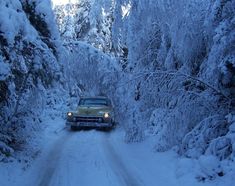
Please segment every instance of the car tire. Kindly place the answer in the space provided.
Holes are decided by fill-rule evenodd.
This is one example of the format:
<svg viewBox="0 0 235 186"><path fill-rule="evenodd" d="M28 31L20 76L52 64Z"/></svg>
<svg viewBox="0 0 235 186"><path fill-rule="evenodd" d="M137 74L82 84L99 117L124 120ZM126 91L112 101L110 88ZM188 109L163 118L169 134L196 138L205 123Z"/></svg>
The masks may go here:
<svg viewBox="0 0 235 186"><path fill-rule="evenodd" d="M108 132L110 132L112 129L112 127L105 127L104 126L103 131Z"/></svg>
<svg viewBox="0 0 235 186"><path fill-rule="evenodd" d="M76 126L72 126L69 128L73 131L74 131L78 128Z"/></svg>

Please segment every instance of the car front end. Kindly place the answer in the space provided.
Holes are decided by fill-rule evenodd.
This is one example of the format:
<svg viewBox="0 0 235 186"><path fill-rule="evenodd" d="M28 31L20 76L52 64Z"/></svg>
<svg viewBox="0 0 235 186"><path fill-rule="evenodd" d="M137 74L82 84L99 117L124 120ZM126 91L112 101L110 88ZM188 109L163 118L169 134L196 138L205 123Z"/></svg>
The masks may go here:
<svg viewBox="0 0 235 186"><path fill-rule="evenodd" d="M79 105L77 110L72 112L68 112L67 115L67 120L66 124L72 128L70 129L79 129L88 128L105 129L109 129L113 128L114 124L113 113L111 105Z"/></svg>
<svg viewBox="0 0 235 186"><path fill-rule="evenodd" d="M102 115L82 115L71 112L68 112L67 115L67 125L71 126L71 128L107 128L112 128L113 125L111 116L110 115L108 112L106 112Z"/></svg>

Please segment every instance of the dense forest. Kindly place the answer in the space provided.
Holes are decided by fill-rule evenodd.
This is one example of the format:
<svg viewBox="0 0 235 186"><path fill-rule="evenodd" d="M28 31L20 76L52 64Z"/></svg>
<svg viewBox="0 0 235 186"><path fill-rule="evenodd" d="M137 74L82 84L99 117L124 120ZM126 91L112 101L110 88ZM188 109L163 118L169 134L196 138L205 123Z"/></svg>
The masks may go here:
<svg viewBox="0 0 235 186"><path fill-rule="evenodd" d="M220 171L208 173L208 178L220 176L234 168L235 148L235 0L229 0L181 0L177 1L171 0L110 0L81 0L76 3L70 3L63 5L54 5L50 0L1 0L0 5L0 161L5 161L25 146L29 140L38 135L39 130L43 130L42 121L45 114L51 117L62 117L67 108L73 106L73 101L84 95L106 95L111 98L115 106L119 127L124 128L126 134L124 140L128 143L144 141L148 136L153 136L152 148L156 151L161 152L173 149L181 156L199 160L208 156L216 157L219 161L218 166ZM56 110L56 114L51 114L51 110Z"/></svg>

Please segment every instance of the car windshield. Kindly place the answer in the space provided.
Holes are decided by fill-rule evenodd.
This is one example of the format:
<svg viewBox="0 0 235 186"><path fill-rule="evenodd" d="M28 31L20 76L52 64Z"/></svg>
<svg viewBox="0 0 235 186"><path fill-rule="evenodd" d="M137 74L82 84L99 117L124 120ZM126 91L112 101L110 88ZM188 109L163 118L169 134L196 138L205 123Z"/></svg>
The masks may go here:
<svg viewBox="0 0 235 186"><path fill-rule="evenodd" d="M85 105L83 106L90 105L103 105L108 106L108 101L106 99L96 98L85 98L87 99L82 99L80 100L79 105Z"/></svg>

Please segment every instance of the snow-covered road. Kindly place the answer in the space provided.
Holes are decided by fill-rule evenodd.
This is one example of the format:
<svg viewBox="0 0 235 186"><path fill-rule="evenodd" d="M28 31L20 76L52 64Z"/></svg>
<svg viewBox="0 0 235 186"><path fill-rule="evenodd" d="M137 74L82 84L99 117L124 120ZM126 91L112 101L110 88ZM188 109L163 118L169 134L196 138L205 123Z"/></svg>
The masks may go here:
<svg viewBox="0 0 235 186"><path fill-rule="evenodd" d="M170 175L168 172L167 176L164 172L172 168L173 164L169 164L171 167L165 166L165 168L161 166L159 168L159 172L156 172L155 162L148 160L153 158L146 157L149 153L144 153L138 144L126 144L123 140L123 131L118 129L114 131L108 132L94 130L76 131L71 131L66 128L63 130L59 130L59 132L53 132L54 129L47 133L47 139L48 143L45 147L42 153L28 170L24 173L23 178L14 183L31 186L33 185L40 186L95 186L99 185L104 186L128 186L153 185L156 181L156 174L160 173L159 178L159 183L166 185L177 185L173 182L175 179L169 179L169 175L174 177L174 174ZM164 158L160 160L165 162ZM168 156L166 160L170 160ZM152 151L151 154L155 154Z"/></svg>
<svg viewBox="0 0 235 186"><path fill-rule="evenodd" d="M116 151L114 140L111 136L114 132L109 133L100 131L91 130L75 132L72 132L68 130L65 130L59 133L60 137L52 145L51 149L47 153L43 153L42 157L39 158L30 172L34 174L30 176L29 182L25 185L51 186L67 186L80 185L82 186L103 185L101 186L110 185L118 186L123 185L143 185L142 179L136 175L132 173L128 166L129 165Z"/></svg>
<svg viewBox="0 0 235 186"><path fill-rule="evenodd" d="M111 143L110 134L100 131L93 131L84 131L76 132L64 131L62 136L53 146L53 147L45 158L40 169L40 175L38 178L37 182L39 186L44 186L48 185L53 186L68 186L79 185L83 186L90 185L122 185L142 185L140 181L136 176L131 174L123 161L117 154Z"/></svg>
<svg viewBox="0 0 235 186"><path fill-rule="evenodd" d="M0 182L0 186L92 186L190 186L205 186L224 185L220 180L205 183L197 182L193 174L195 167L191 160L185 160L179 157L172 151L161 153L157 153L151 150L153 146L153 139L147 139L141 143L126 144L124 141L124 133L122 129L118 129L108 132L94 130L78 131L71 131L67 128L64 128L64 121L60 119L51 121L41 139L41 152L29 168L21 172L19 166L16 162L4 165L6 167L0 167Z"/></svg>

